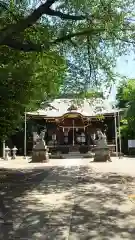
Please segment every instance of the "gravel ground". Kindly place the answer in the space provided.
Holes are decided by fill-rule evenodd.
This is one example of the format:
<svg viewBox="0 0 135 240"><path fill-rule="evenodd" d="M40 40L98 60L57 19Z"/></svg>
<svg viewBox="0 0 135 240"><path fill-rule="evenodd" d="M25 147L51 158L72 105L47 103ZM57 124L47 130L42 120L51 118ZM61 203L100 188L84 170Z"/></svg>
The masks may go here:
<svg viewBox="0 0 135 240"><path fill-rule="evenodd" d="M0 163L1 170L0 199L0 240L14 240L18 239L37 240L89 240L135 240L135 205L133 196L135 193L135 159L126 159L128 158L119 159L113 158L113 162L103 163L91 163L89 159L70 159L52 160L46 164L31 164L27 161L22 159L18 159L14 161L10 161L4 164L2 160Z"/></svg>

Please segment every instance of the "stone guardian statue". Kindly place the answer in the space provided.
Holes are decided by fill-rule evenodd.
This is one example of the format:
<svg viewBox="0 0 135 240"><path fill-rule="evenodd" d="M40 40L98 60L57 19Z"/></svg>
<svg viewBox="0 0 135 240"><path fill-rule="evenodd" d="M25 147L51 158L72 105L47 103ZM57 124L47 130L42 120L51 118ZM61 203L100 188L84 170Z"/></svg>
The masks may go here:
<svg viewBox="0 0 135 240"><path fill-rule="evenodd" d="M41 131L41 132L39 136L37 134L36 143L33 147L32 156L32 162L47 162L49 159L49 150L46 145L44 138L45 138L45 133L46 131L45 130Z"/></svg>
<svg viewBox="0 0 135 240"><path fill-rule="evenodd" d="M96 140L96 145L95 150L94 148L95 154L94 161L101 161L99 162L111 161L110 156L109 148L107 144L107 139L105 133L103 134L101 130L98 130L97 132L98 140Z"/></svg>

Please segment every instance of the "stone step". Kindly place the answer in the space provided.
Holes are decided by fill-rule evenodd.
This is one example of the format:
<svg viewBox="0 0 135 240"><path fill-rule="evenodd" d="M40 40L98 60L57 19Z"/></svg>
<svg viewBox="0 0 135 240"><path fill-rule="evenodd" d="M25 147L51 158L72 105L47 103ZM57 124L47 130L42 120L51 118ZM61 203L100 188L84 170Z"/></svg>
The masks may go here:
<svg viewBox="0 0 135 240"><path fill-rule="evenodd" d="M79 152L79 148L77 147L70 147L69 150L69 152Z"/></svg>
<svg viewBox="0 0 135 240"><path fill-rule="evenodd" d="M67 154L63 154L61 155L65 158L82 158L84 154L80 154L79 152L70 152Z"/></svg>
<svg viewBox="0 0 135 240"><path fill-rule="evenodd" d="M78 151L71 151L73 152L69 152L69 154L80 154L80 152Z"/></svg>

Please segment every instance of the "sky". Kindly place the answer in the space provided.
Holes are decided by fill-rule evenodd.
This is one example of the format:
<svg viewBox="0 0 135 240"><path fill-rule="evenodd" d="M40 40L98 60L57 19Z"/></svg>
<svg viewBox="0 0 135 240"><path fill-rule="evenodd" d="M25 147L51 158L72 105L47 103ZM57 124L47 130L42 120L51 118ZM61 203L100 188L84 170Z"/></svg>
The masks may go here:
<svg viewBox="0 0 135 240"><path fill-rule="evenodd" d="M128 56L123 56L119 57L118 61L117 59L116 72L117 72L123 76L125 76L130 79L131 78L135 78L135 62L134 57L135 59L135 54L133 53L132 53ZM111 101L115 101L116 91L116 86L119 82L118 80L117 84L114 84L112 88L110 96L109 95L109 100Z"/></svg>

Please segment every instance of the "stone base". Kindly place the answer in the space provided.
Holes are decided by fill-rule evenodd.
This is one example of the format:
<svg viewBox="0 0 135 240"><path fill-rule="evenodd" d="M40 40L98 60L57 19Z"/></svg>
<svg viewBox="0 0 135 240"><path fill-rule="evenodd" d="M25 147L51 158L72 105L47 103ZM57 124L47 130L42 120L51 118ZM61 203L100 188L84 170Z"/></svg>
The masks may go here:
<svg viewBox="0 0 135 240"><path fill-rule="evenodd" d="M89 151L89 152L83 155L83 158L93 158L94 157L94 153Z"/></svg>
<svg viewBox="0 0 135 240"><path fill-rule="evenodd" d="M98 149L100 148L95 148L94 153L95 151L94 161L97 162L102 162L111 161L109 149L107 148L101 149L103 148Z"/></svg>
<svg viewBox="0 0 135 240"><path fill-rule="evenodd" d="M38 150L33 150L32 157L32 162L48 162L49 160L49 155L47 151L45 150L40 150L36 151Z"/></svg>

